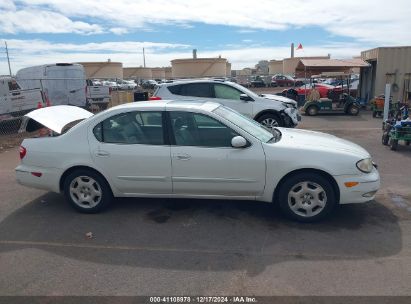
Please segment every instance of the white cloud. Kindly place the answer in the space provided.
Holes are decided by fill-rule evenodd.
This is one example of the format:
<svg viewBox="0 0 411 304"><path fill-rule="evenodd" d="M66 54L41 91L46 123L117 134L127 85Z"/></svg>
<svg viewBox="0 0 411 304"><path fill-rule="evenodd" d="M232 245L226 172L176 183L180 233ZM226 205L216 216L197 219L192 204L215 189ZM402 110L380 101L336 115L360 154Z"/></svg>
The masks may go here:
<svg viewBox="0 0 411 304"><path fill-rule="evenodd" d="M18 70L25 67L49 63L62 62L101 61L111 60L122 62L124 66L139 66L143 64L142 47L146 48L146 62L148 66L169 66L172 59L181 58L190 58L192 53L189 45L149 42L135 42L131 41L76 44L65 43L53 44L43 40L15 40L7 40L10 52L12 69L14 73ZM254 66L260 60L281 59L289 56L290 51L289 47L279 47L237 46L231 50L223 48L215 51L199 52L200 57L216 57L221 56L228 59L232 64L233 69L237 69ZM366 49L365 45L351 44L327 44L315 46L305 45L303 50L295 52L297 56L326 55L330 52L334 58L345 58L359 55L362 50ZM0 74L7 74L8 70L5 58L0 58Z"/></svg>
<svg viewBox="0 0 411 304"><path fill-rule="evenodd" d="M102 27L97 24L91 24L81 21L74 21L59 13L35 9L13 10L0 10L1 17L0 20L0 32L11 34L22 32L35 33L68 33L91 34L95 34L102 33Z"/></svg>
<svg viewBox="0 0 411 304"><path fill-rule="evenodd" d="M120 27L113 27L115 28L111 28L110 31L111 32L117 35L121 35L126 34L128 33L128 29Z"/></svg>
<svg viewBox="0 0 411 304"><path fill-rule="evenodd" d="M68 29L77 32L92 32L96 30L86 28L92 24L76 24L76 18L91 18L100 24L104 28L108 23L112 29L119 27L130 29L137 29L152 24L174 24L182 26L189 26L193 22L234 26L240 28L238 32L243 32L258 29L282 30L290 27L299 28L307 26L319 26L333 34L352 37L361 41L385 44L405 44L411 40L411 33L409 29L411 25L411 6L408 0L391 0L388 5L385 0L317 0L313 1L299 0L260 0L257 4L248 0L230 0L220 1L198 0L194 1L180 0L118 0L114 1L98 0L83 0L79 2L71 0L21 0L15 2L21 4L25 11L42 10L47 14L54 12L70 19L73 24L69 24ZM51 23L41 14L31 14L31 19L21 19L29 22L25 26L17 24L15 31L38 32L38 28L47 29L51 32L60 32L62 28L59 23L55 24ZM0 31L12 31L3 23ZM9 13L18 16L19 10L10 9ZM10 0L6 0L6 6L13 7ZM8 19L16 20L9 15Z"/></svg>

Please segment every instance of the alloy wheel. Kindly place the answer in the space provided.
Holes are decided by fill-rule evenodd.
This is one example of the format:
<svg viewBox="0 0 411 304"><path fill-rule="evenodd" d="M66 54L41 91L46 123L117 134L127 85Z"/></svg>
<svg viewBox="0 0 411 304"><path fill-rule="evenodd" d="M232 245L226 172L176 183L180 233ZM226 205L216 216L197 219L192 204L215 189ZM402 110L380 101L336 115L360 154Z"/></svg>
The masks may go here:
<svg viewBox="0 0 411 304"><path fill-rule="evenodd" d="M270 130L276 127L279 127L279 125L278 121L274 118L265 118L265 119L261 121L261 125L262 125L266 128Z"/></svg>
<svg viewBox="0 0 411 304"><path fill-rule="evenodd" d="M92 208L98 205L102 198L102 192L101 187L98 182L94 179L88 176L79 176L72 180L69 187L70 196L75 204L82 208Z"/></svg>
<svg viewBox="0 0 411 304"><path fill-rule="evenodd" d="M306 181L295 184L291 189L288 194L288 204L291 210L297 215L304 217L312 217L320 213L325 207L327 203L327 198L326 193L323 187L316 183L309 181Z"/></svg>

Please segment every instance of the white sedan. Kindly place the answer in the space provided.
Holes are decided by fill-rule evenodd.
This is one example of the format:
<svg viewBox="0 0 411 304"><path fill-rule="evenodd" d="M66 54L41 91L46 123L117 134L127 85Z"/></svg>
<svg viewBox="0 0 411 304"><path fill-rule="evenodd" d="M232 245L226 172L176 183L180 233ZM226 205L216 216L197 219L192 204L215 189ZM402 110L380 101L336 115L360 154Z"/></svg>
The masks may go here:
<svg viewBox="0 0 411 304"><path fill-rule="evenodd" d="M39 109L26 115L29 119L27 127L41 124L52 130L55 136L25 139L20 148L21 164L15 169L18 183L28 186L63 193L74 208L84 213L95 213L107 207L113 197L150 197L254 200L277 203L286 214L293 219L306 222L318 220L327 216L337 204L360 203L372 200L380 186L379 174L368 152L356 144L324 133L293 129L277 128L270 132L254 121L228 108L216 103L195 103L162 100L127 104L115 107L95 115L77 107L67 106L57 106Z"/></svg>

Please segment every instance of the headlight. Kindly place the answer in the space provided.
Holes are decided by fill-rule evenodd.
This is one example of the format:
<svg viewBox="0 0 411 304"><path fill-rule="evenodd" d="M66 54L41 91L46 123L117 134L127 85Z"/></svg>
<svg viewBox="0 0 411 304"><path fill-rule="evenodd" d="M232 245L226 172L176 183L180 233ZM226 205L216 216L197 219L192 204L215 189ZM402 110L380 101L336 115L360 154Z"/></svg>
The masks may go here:
<svg viewBox="0 0 411 304"><path fill-rule="evenodd" d="M372 171L373 167L373 163L371 158L368 158L358 161L356 165L359 170L365 173L370 173Z"/></svg>
<svg viewBox="0 0 411 304"><path fill-rule="evenodd" d="M284 105L288 108L295 108L295 105L292 103L284 103Z"/></svg>

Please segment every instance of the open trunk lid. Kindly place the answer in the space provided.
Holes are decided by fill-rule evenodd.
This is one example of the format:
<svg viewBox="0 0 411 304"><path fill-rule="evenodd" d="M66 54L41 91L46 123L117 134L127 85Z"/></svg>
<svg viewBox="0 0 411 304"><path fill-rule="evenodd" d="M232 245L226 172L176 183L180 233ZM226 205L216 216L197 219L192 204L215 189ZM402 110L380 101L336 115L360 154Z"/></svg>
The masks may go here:
<svg viewBox="0 0 411 304"><path fill-rule="evenodd" d="M26 131L31 132L41 128L45 127L49 129L58 134L61 134L65 127L71 123L78 122L87 118L93 116L93 113L79 107L74 106L62 105L53 106L37 109L28 113L24 115L20 129L20 133Z"/></svg>

